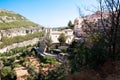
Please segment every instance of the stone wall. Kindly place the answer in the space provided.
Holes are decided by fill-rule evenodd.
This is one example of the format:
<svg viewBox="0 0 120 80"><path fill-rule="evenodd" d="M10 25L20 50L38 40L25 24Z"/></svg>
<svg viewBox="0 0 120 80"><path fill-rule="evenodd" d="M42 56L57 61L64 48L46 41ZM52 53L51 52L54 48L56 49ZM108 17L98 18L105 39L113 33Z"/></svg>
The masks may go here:
<svg viewBox="0 0 120 80"><path fill-rule="evenodd" d="M12 49L16 48L17 47L21 47L25 46L32 45L36 44L40 39L38 38L34 38L34 39L26 41L21 42L19 43L15 43L11 45L5 47L1 49L0 48L0 53L3 53L11 50Z"/></svg>

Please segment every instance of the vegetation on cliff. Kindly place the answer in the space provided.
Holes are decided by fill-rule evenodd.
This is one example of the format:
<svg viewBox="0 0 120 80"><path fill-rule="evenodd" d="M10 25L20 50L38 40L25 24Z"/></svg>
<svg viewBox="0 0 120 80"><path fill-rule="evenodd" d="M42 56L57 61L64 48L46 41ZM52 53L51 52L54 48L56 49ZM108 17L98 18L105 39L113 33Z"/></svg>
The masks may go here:
<svg viewBox="0 0 120 80"><path fill-rule="evenodd" d="M35 27L39 25L37 24L36 24L30 21L24 20L20 21L16 21L7 23L0 23L0 29L6 30L7 29L15 28L26 27L27 28L28 27L32 27L30 26Z"/></svg>
<svg viewBox="0 0 120 80"><path fill-rule="evenodd" d="M25 41L30 40L34 38L41 38L43 36L44 32L42 31L40 32L36 32L32 34L30 34L23 36L18 36L9 38L7 37L2 37L1 41L3 42L0 44L0 48L1 48L5 47L14 43L17 43Z"/></svg>

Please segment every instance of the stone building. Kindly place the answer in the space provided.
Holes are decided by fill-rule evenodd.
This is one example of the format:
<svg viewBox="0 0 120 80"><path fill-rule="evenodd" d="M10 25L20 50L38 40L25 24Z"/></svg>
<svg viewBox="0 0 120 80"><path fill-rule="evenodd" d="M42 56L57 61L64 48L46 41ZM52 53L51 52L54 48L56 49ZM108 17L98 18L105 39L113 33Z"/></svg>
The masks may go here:
<svg viewBox="0 0 120 80"><path fill-rule="evenodd" d="M67 38L66 41L67 44L70 44L72 41L74 37L73 32L73 30L71 29L64 29L66 30L58 31L52 31L51 29L50 34L50 36L53 44L54 43L59 43L58 39L61 33L64 33Z"/></svg>
<svg viewBox="0 0 120 80"><path fill-rule="evenodd" d="M91 15L84 16L80 18L76 18L74 21L74 26L75 24L74 29L74 34L78 37L85 37L90 34L91 30L93 32L98 32L98 29L100 33L101 32L103 31L103 24L104 26L107 30L110 25L110 23L108 19L109 19L109 12L105 11L104 12L98 11L97 12ZM101 22L101 13L102 15L102 21L104 22Z"/></svg>

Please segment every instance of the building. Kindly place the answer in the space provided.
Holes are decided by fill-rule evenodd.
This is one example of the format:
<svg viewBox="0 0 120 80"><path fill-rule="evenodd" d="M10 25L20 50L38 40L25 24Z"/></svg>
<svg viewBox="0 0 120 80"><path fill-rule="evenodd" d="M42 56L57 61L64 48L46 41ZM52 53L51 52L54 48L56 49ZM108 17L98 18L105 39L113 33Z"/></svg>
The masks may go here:
<svg viewBox="0 0 120 80"><path fill-rule="evenodd" d="M82 35L82 26L83 18L76 18L74 21L74 35L77 37L81 37Z"/></svg>
<svg viewBox="0 0 120 80"><path fill-rule="evenodd" d="M65 29L61 31L54 31L50 30L50 36L53 44L54 43L59 43L59 40L58 39L62 32L63 33L64 33L67 38L66 41L67 44L70 44L72 41L74 37L73 32L73 30L71 29Z"/></svg>
<svg viewBox="0 0 120 80"><path fill-rule="evenodd" d="M74 21L74 33L76 37L85 37L90 34L91 30L93 32L99 32L97 31L102 32L103 30L103 25L106 29L110 29L108 27L110 26L109 17L109 15L110 13L106 11L102 12L101 11L97 11L97 12L91 15L84 16L80 18L76 18ZM102 15L102 21L104 22L101 22L101 13Z"/></svg>

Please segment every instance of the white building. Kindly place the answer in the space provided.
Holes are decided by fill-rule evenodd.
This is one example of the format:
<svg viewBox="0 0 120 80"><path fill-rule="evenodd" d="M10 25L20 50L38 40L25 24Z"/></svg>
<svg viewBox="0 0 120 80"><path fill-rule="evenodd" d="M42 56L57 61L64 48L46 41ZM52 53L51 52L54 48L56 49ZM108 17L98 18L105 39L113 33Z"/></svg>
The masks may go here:
<svg viewBox="0 0 120 80"><path fill-rule="evenodd" d="M66 43L70 44L72 41L74 37L73 32L73 30L71 29L64 29L66 30L58 31L52 31L51 29L50 34L50 36L53 44L54 43L59 43L59 40L58 39L61 33L64 33L67 38L66 41Z"/></svg>

